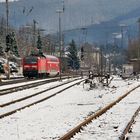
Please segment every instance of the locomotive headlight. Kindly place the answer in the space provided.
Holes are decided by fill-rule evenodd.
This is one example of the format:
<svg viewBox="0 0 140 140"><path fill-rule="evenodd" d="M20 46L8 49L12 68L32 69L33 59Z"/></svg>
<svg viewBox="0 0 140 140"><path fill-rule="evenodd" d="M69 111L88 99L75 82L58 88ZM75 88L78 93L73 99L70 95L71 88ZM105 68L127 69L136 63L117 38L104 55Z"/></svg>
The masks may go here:
<svg viewBox="0 0 140 140"><path fill-rule="evenodd" d="M30 66L33 68L37 68L37 66Z"/></svg>
<svg viewBox="0 0 140 140"><path fill-rule="evenodd" d="M29 68L31 66L25 65L24 68Z"/></svg>

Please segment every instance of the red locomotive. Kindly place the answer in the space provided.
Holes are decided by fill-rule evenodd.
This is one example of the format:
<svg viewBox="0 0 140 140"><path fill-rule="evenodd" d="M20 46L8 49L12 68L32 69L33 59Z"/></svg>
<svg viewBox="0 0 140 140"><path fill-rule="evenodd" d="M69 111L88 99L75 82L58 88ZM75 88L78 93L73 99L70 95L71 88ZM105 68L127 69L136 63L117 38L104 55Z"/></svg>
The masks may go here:
<svg viewBox="0 0 140 140"><path fill-rule="evenodd" d="M23 73L24 77L41 77L54 76L59 74L60 73L59 60L57 57L49 55L36 56L32 56L33 55L23 58Z"/></svg>

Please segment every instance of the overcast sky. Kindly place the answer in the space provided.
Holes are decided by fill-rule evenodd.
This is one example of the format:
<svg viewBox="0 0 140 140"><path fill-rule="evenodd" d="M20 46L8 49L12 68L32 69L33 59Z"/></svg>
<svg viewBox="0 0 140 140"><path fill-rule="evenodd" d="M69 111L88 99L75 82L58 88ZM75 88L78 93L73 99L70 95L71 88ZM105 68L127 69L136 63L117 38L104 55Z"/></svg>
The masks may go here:
<svg viewBox="0 0 140 140"><path fill-rule="evenodd" d="M132 20L135 23L140 14L138 13L140 6L139 0L116 0L118 1L112 0L64 0L65 2L65 11L62 15L62 26L63 30L77 28L90 25L93 24L100 24L100 23L108 21L121 17L121 19L119 22L126 24L132 24ZM48 32L56 30L58 30L58 15L55 10L62 9L63 3L62 5L62 0L8 0L11 1L20 1L13 3L9 4L9 21L13 26L17 27L22 25L26 25L28 23L32 23L33 19L35 19L40 27L47 30ZM5 16L5 6L1 4L0 11L0 15ZM0 2L4 2L7 0L0 0Z"/></svg>

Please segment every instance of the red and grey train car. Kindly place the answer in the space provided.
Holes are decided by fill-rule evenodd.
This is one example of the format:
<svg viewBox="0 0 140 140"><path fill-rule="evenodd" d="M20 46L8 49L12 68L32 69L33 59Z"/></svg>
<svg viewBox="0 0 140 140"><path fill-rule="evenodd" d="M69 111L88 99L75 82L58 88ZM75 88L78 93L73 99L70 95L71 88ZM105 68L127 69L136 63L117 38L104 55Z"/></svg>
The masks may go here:
<svg viewBox="0 0 140 140"><path fill-rule="evenodd" d="M54 56L48 55L44 55L42 56L32 56L24 57L23 60L23 73L24 77L41 77L54 76L59 74L60 72L59 62L59 58L58 58Z"/></svg>

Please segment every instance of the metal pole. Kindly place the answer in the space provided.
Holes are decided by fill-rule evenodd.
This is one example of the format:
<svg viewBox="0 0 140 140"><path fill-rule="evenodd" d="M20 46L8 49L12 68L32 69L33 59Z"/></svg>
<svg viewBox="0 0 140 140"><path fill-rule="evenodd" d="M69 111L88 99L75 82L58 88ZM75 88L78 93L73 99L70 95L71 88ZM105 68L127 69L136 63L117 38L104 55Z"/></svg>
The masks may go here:
<svg viewBox="0 0 140 140"><path fill-rule="evenodd" d="M8 34L9 22L9 18L8 20L9 15L9 11L8 0L6 0L6 34Z"/></svg>
<svg viewBox="0 0 140 140"><path fill-rule="evenodd" d="M8 0L6 0L6 35L8 35L9 29L9 9ZM10 79L10 73L9 60L9 52L6 53L7 63L7 67L8 71L7 75L7 79Z"/></svg>
<svg viewBox="0 0 140 140"><path fill-rule="evenodd" d="M124 62L124 50L123 52L124 46L124 36L123 32L125 30L123 30L125 26L126 28L126 25L124 24L120 24L121 30L121 34L122 38L121 36L121 42L122 54L122 59L121 64L122 62L121 66Z"/></svg>
<svg viewBox="0 0 140 140"><path fill-rule="evenodd" d="M60 58L60 82L62 79L61 75L62 73L62 45L63 47L62 37L61 24L61 13L64 13L65 9L64 1L62 1L63 9L62 10L58 10L56 11L59 15L59 44Z"/></svg>
<svg viewBox="0 0 140 140"><path fill-rule="evenodd" d="M62 75L61 77L62 71L62 39L61 26L61 13L64 11L58 10L57 12L59 15L59 47L60 57L59 55L60 59L60 75L59 73L60 77L60 81L62 79Z"/></svg>
<svg viewBox="0 0 140 140"><path fill-rule="evenodd" d="M121 26L121 37L122 35L121 40L121 47L123 51L123 37L124 39L123 32L123 27L125 26Z"/></svg>
<svg viewBox="0 0 140 140"><path fill-rule="evenodd" d="M32 44L33 42L32 47L33 51L30 51L34 54L35 53L36 41L36 24L38 24L38 22L37 21L33 19L33 40Z"/></svg>
<svg viewBox="0 0 140 140"><path fill-rule="evenodd" d="M116 73L115 66L116 68L115 64L116 58L116 37L114 35L114 39L113 50L113 59L114 71L114 75Z"/></svg>
<svg viewBox="0 0 140 140"><path fill-rule="evenodd" d="M123 54L124 56L123 47L123 37L124 39L123 30L124 25L120 25L121 29L121 43L122 55L121 68L122 68L124 61L124 57Z"/></svg>
<svg viewBox="0 0 140 140"><path fill-rule="evenodd" d="M36 23L37 23L34 19L33 22L33 47L35 47L36 35Z"/></svg>
<svg viewBox="0 0 140 140"><path fill-rule="evenodd" d="M103 52L101 47L100 52L100 60L101 58L100 63L100 72L102 78L103 72Z"/></svg>
<svg viewBox="0 0 140 140"><path fill-rule="evenodd" d="M137 53L138 57L137 55L138 63L138 73L140 70L140 46L138 45L138 55ZM138 43L139 45L140 43L140 19L139 17L138 22L139 33L138 36Z"/></svg>

